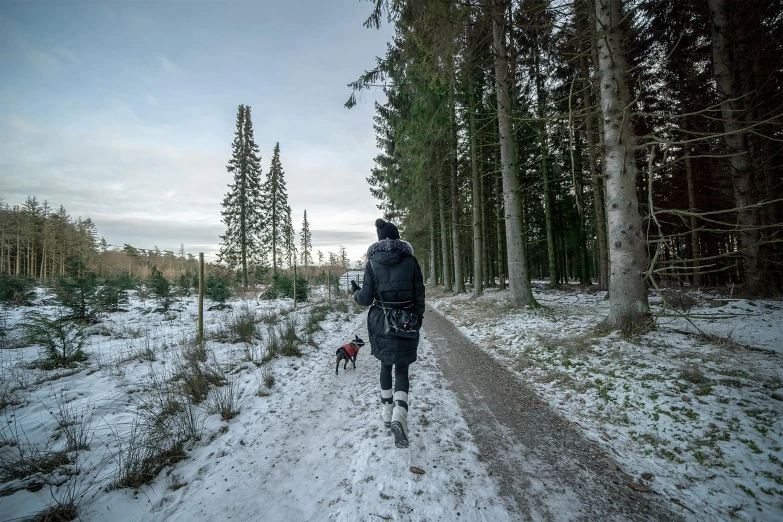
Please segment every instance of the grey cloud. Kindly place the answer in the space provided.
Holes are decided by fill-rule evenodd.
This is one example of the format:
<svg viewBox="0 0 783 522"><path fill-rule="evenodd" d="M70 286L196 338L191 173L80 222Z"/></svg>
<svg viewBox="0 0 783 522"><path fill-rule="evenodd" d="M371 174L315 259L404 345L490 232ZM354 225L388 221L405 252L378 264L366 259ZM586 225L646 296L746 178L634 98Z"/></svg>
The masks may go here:
<svg viewBox="0 0 783 522"><path fill-rule="evenodd" d="M211 257L217 249L220 234L225 232L221 222L214 223L189 221L172 221L169 217L149 218L138 217L132 218L97 215L91 217L96 224L99 233L109 241L112 245L121 247L125 242L139 248L152 248L157 245L161 250L179 251L180 244L184 244L186 252L195 253L199 251L205 251ZM112 243L111 238L124 238L121 243Z"/></svg>

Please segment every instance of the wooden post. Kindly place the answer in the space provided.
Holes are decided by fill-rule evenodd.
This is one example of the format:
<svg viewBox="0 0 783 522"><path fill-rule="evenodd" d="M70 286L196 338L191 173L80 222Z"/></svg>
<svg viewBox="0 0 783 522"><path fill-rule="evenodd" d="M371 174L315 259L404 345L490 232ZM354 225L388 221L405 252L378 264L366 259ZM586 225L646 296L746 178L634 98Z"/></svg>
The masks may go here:
<svg viewBox="0 0 783 522"><path fill-rule="evenodd" d="M204 288L204 275L205 271L204 266L204 254L199 252L199 287L198 310L198 332L197 339L199 343L203 342L203 310Z"/></svg>
<svg viewBox="0 0 783 522"><path fill-rule="evenodd" d="M330 278L330 270L328 270L327 273L327 284L328 296L328 300L331 301L331 296L330 285L331 287Z"/></svg>
<svg viewBox="0 0 783 522"><path fill-rule="evenodd" d="M293 266L294 270L293 285L293 294L294 306L294 310L296 310L297 302L296 286L297 270L296 271L297 266L294 258L294 262Z"/></svg>

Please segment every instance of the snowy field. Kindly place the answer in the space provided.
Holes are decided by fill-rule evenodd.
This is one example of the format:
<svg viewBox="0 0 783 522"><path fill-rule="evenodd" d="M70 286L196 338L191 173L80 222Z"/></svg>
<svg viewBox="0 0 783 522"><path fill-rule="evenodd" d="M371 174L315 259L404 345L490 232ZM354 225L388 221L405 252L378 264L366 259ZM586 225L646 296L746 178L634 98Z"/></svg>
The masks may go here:
<svg viewBox="0 0 783 522"><path fill-rule="evenodd" d="M393 438L380 420L377 382L378 364L366 347L358 354L357 369L335 371L335 349L357 335L367 340L364 310L347 300L311 303L293 312L291 301L233 301L231 310L205 312L205 344L195 343L196 298L185 298L166 313L155 311L156 304L133 297L127 311L105 315L89 329L84 360L71 368L45 369L39 362L39 347L22 345L20 325L31 310L53 312L49 296L39 291L36 307L2 309L0 320L8 334L0 351L2 408L0 431L0 520L59 519L130 521L197 520L333 521L382 520L438 521L469 520L503 521L512 519L497 498L497 489L478 460L476 449L453 394L445 389L426 337L420 345L420 361L411 367L410 424L415 426L411 449L394 449ZM240 341L242 318L251 317L253 340Z"/></svg>
<svg viewBox="0 0 783 522"><path fill-rule="evenodd" d="M510 368L560 413L583 429L586 436L598 442L620 467L690 520L783 520L783 303L779 301L732 299L726 295L697 292L663 291L667 306L658 294L650 298L658 327L650 333L627 340L615 333L607 335L593 328L608 315L609 303L605 292L585 293L576 289L546 290L543 283L534 283L534 296L544 307L535 311L510 309L507 292L489 291L474 301L467 295L440 297L429 302L459 326L463 333Z"/></svg>

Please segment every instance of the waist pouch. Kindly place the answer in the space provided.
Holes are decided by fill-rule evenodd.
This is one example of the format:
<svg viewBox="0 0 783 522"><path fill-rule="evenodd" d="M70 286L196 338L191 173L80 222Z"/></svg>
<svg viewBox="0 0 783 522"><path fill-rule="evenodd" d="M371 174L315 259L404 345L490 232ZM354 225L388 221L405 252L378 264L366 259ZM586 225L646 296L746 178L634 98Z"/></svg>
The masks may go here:
<svg viewBox="0 0 783 522"><path fill-rule="evenodd" d="M382 305L378 307L384 312L384 334L387 336L396 337L402 339L414 339L418 338L418 332L420 323L418 315L409 308L388 308Z"/></svg>

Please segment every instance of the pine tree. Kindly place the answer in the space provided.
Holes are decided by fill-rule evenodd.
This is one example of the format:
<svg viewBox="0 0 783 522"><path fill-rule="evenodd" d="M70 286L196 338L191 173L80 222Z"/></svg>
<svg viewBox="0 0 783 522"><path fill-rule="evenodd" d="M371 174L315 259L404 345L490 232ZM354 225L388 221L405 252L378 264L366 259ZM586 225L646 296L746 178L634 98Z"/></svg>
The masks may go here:
<svg viewBox="0 0 783 522"><path fill-rule="evenodd" d="M248 288L248 266L263 264L264 258L263 244L261 236L265 219L263 213L263 188L260 181L261 169L257 146L254 141L250 108L241 104L238 109L235 136L232 146L232 156L227 166L227 171L235 176L223 201L223 209L221 213L226 227L226 233L221 236L221 245L217 258L231 267L241 266L243 285Z"/></svg>
<svg viewBox="0 0 783 522"><path fill-rule="evenodd" d="M518 307L535 307L539 306L532 294L529 277L523 233L517 164L512 129L510 86L513 81L510 77L505 36L505 13L508 0L493 0L492 9L493 40L496 53L494 62L495 70L496 91L500 141L500 148L503 190L508 267L512 303Z"/></svg>
<svg viewBox="0 0 783 522"><path fill-rule="evenodd" d="M292 221L291 208L286 205L284 217L283 231L285 254L287 262L287 267L289 268L293 267L296 259L296 252L295 233Z"/></svg>
<svg viewBox="0 0 783 522"><path fill-rule="evenodd" d="M339 246L339 260L340 266L346 269L349 267L349 259L347 255L347 252L344 246L340 245Z"/></svg>
<svg viewBox="0 0 783 522"><path fill-rule="evenodd" d="M307 213L305 209L300 239L301 249L301 258L303 266L308 266L312 264L312 243L309 223L307 217Z"/></svg>
<svg viewBox="0 0 783 522"><path fill-rule="evenodd" d="M265 243L271 245L273 274L277 274L277 267L279 262L283 257L285 241L285 222L289 212L288 199L284 174L280 160L280 146L277 142L274 149L270 168L267 174L264 186L266 201L266 210L268 219L265 231Z"/></svg>

